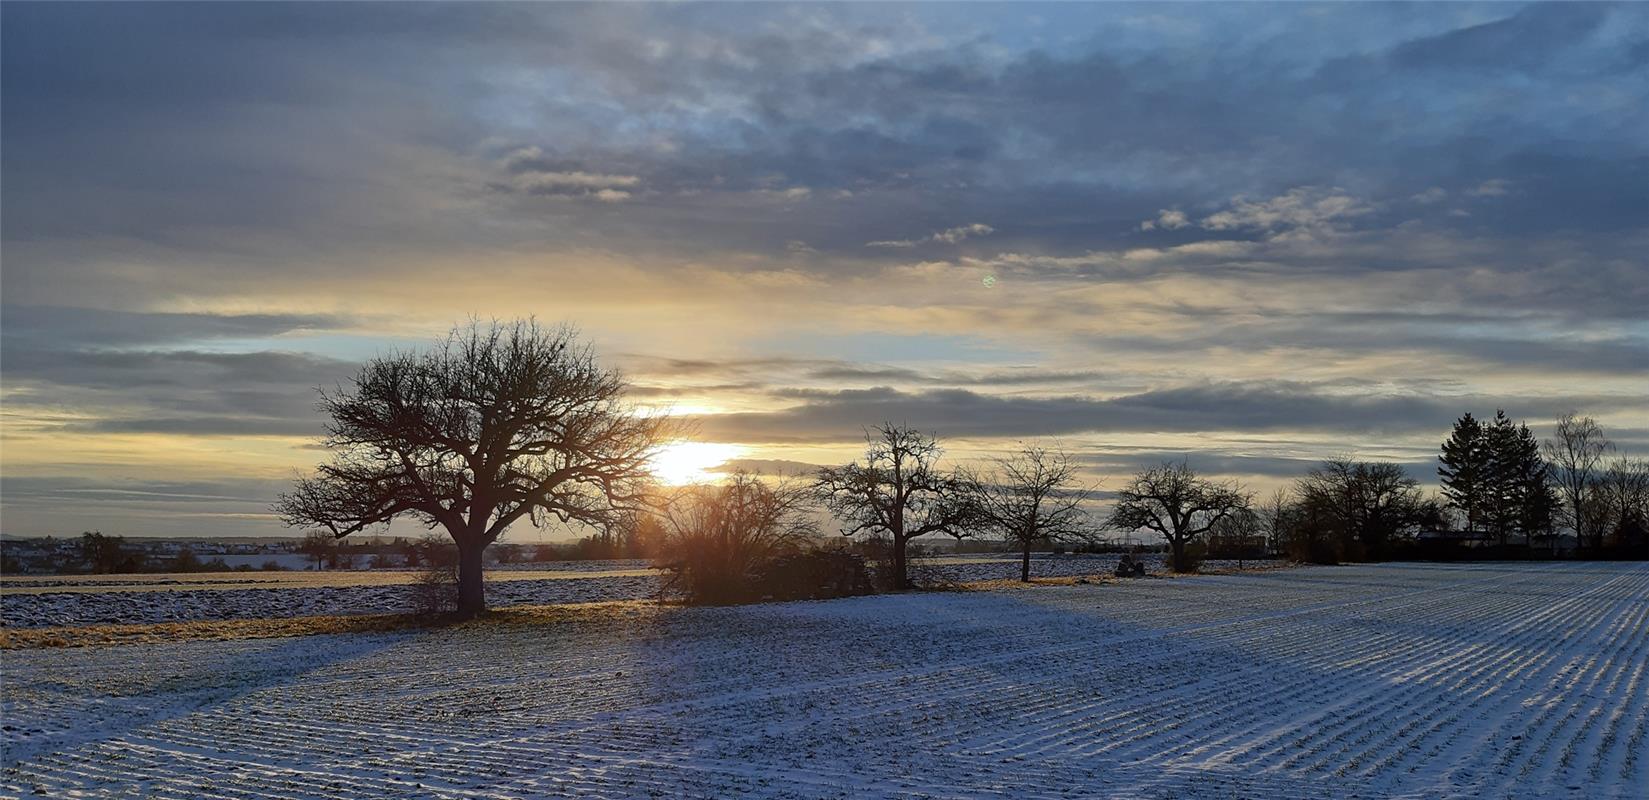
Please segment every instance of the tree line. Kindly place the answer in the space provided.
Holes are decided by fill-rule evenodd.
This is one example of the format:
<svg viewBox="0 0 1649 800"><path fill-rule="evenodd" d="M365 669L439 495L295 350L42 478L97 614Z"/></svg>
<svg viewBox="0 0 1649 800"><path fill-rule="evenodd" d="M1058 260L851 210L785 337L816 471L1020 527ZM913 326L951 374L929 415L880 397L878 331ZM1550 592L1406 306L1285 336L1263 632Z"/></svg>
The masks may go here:
<svg viewBox="0 0 1649 800"><path fill-rule="evenodd" d="M1595 556L1636 554L1649 538L1649 460L1620 456L1608 458L1615 449L1595 420L1572 412L1558 417L1551 437L1540 443L1523 423L1514 425L1501 409L1490 423L1481 423L1468 412L1457 420L1439 455L1441 491L1449 507L1463 519L1465 532L1480 533L1503 548L1519 538L1526 549L1542 542L1555 552L1559 546L1559 528L1574 531L1577 547Z"/></svg>
<svg viewBox="0 0 1649 800"><path fill-rule="evenodd" d="M684 593L703 602L854 593L869 588L862 558L821 541L873 540L885 548L887 564L877 572L891 589L908 588L910 542L926 535L989 536L1013 543L1021 553L1021 579L1029 579L1031 549L1051 543L1091 541L1105 531L1151 531L1165 540L1174 570L1191 572L1209 548L1263 542L1263 549L1321 563L1384 558L1421 528L1444 527L1452 510L1465 514L1468 528L1533 542L1566 507L1577 529L1599 538L1607 515L1617 529L1642 524L1644 495L1638 460L1600 469L1603 438L1590 419L1560 421L1558 439L1536 448L1526 426L1511 426L1502 413L1486 427L1464 416L1443 449L1444 497L1428 498L1399 464L1331 458L1261 504L1242 486L1201 476L1185 462L1148 466L1124 483L1104 518L1091 514L1098 487L1080 482L1075 459L1056 447L1032 443L978 469L943 467L937 439L907 425L884 424L868 430L864 457L802 479L771 481L740 473L724 483L664 491L651 480L650 461L660 446L684 433L675 421L627 405L623 376L601 366L572 329L522 321L459 326L430 350L394 353L368 361L352 383L321 392L330 459L280 497L275 508L285 523L340 538L407 516L448 535L457 550L458 611L471 615L484 609L483 554L513 524L579 523L616 540L661 542L661 558ZM841 525L838 537L823 536L821 510Z"/></svg>

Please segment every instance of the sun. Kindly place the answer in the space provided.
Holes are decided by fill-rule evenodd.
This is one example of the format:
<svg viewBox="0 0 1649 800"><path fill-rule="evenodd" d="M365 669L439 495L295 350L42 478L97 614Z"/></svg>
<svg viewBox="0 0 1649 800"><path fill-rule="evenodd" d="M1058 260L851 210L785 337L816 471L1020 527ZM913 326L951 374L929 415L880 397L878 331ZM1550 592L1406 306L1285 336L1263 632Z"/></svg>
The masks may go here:
<svg viewBox="0 0 1649 800"><path fill-rule="evenodd" d="M714 480L718 476L709 470L744 453L746 448L734 444L701 442L677 442L664 447L653 457L651 472L660 482L670 485L681 485Z"/></svg>

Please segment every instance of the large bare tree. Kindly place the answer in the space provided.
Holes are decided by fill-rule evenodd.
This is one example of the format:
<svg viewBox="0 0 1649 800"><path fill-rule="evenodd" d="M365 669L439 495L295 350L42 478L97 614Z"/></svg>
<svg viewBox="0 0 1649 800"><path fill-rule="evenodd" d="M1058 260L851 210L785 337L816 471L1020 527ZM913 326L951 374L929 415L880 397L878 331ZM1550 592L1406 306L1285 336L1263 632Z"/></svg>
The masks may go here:
<svg viewBox="0 0 1649 800"><path fill-rule="evenodd" d="M1077 484L1077 467L1066 452L1028 444L1011 456L996 460L990 472L975 479L973 488L982 520L989 529L1005 540L1016 544L1021 552L1021 581L1030 581L1030 554L1034 545L1047 542L1084 541L1094 536L1085 505L1094 488Z"/></svg>
<svg viewBox="0 0 1649 800"><path fill-rule="evenodd" d="M1178 463L1166 463L1138 472L1118 494L1117 502L1107 522L1107 526L1119 530L1150 530L1163 537L1170 546L1174 571L1191 573L1196 567L1187 557L1187 547L1225 518L1249 506L1250 496L1234 484L1217 482L1201 477L1183 461Z"/></svg>
<svg viewBox="0 0 1649 800"><path fill-rule="evenodd" d="M1643 551L1635 554L1639 556L1649 555L1649 459L1637 459L1623 456L1612 461L1598 480L1596 505L1601 507L1601 526L1613 532L1615 547L1623 554L1628 553L1634 546Z"/></svg>
<svg viewBox="0 0 1649 800"><path fill-rule="evenodd" d="M1357 461L1347 458L1330 458L1312 469L1295 484L1295 492L1311 516L1330 521L1340 536L1341 552L1359 558L1384 558L1393 538L1422 526L1440 522L1443 507L1427 501L1420 491L1420 483L1403 471L1402 466L1385 461Z"/></svg>
<svg viewBox="0 0 1649 800"><path fill-rule="evenodd" d="M1596 524L1590 506L1594 498L1600 469L1605 455L1612 447L1593 418L1577 416L1572 410L1557 418L1552 437L1543 443L1542 448L1564 503L1565 520L1575 532L1578 545L1589 545L1594 551L1602 548L1603 525ZM1553 536L1553 551L1557 549L1557 537Z"/></svg>
<svg viewBox="0 0 1649 800"><path fill-rule="evenodd" d="M485 609L482 567L485 549L518 520L541 526L552 520L601 525L617 510L639 503L656 446L670 432L668 419L640 414L624 402L625 381L618 372L603 369L571 328L544 328L532 320L461 325L426 352L395 352L369 361L350 386L321 391L320 407L329 419L324 444L334 456L277 501L276 510L288 526L325 530L339 538L406 516L451 535L459 554L459 611L470 616Z"/></svg>
<svg viewBox="0 0 1649 800"><path fill-rule="evenodd" d="M893 563L892 585L896 588L909 588L907 569L907 544L912 538L937 533L961 537L967 534L966 527L978 520L967 476L939 469L938 461L943 452L933 437L907 427L884 424L866 432L867 444L864 461L819 470L814 488L830 513L846 523L844 535L885 535L891 540Z"/></svg>

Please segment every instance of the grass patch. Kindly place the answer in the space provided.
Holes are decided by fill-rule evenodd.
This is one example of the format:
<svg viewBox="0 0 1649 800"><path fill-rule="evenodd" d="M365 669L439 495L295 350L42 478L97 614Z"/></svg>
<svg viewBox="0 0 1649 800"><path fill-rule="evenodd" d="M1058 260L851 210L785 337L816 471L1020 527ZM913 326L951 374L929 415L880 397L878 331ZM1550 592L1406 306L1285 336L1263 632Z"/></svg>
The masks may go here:
<svg viewBox="0 0 1649 800"><path fill-rule="evenodd" d="M453 615L434 616L407 614L351 615L137 624L116 624L39 628L0 628L0 650L198 641L280 638L333 634L364 634L453 627L530 626L621 616L639 616L663 612L663 608L650 599L512 607L491 611L475 619L462 620Z"/></svg>

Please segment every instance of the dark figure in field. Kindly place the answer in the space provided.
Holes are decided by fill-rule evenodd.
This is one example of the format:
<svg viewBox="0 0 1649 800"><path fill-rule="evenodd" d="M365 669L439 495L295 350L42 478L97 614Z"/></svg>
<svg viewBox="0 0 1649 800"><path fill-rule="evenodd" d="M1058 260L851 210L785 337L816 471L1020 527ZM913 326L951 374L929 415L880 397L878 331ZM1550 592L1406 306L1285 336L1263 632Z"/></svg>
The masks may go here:
<svg viewBox="0 0 1649 800"><path fill-rule="evenodd" d="M1130 554L1124 554L1118 562L1115 572L1115 577L1130 577L1136 574L1136 565ZM1138 568L1144 565L1139 563Z"/></svg>
<svg viewBox="0 0 1649 800"><path fill-rule="evenodd" d="M1132 573L1134 577L1144 577L1146 574L1146 565L1144 560L1138 560L1133 562L1132 567Z"/></svg>

